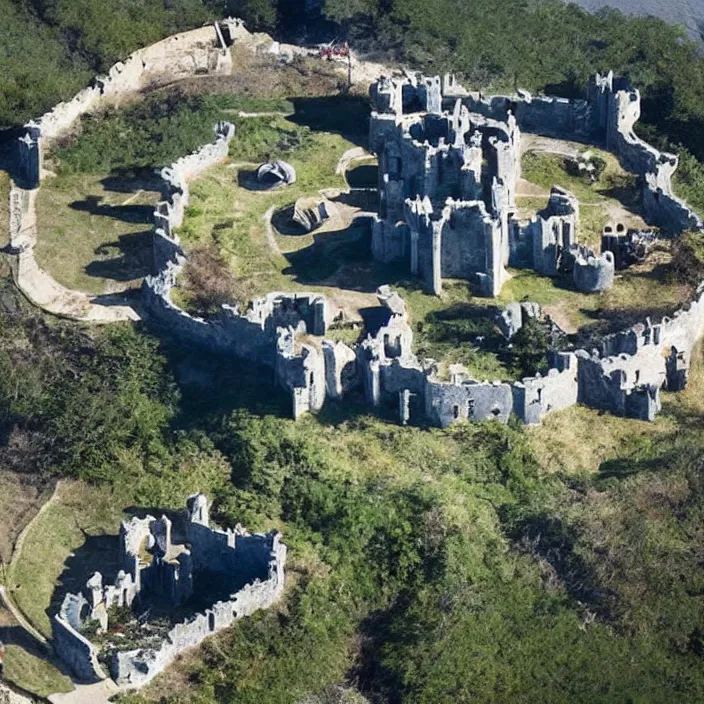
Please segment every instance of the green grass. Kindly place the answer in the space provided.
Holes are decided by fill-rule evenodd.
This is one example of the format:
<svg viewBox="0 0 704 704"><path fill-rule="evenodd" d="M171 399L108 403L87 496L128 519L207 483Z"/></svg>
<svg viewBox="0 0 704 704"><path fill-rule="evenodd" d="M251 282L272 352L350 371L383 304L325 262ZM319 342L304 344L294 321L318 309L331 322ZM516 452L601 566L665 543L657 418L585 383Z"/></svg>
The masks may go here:
<svg viewBox="0 0 704 704"><path fill-rule="evenodd" d="M25 690L41 697L46 697L52 694L72 692L74 688L72 681L64 675L53 665L45 659L38 657L15 645L9 645L4 668L4 676L8 681Z"/></svg>
<svg viewBox="0 0 704 704"><path fill-rule="evenodd" d="M528 151L522 158L522 178L548 191L554 184L570 190L580 202L580 226L578 234L579 241L594 249L599 250L601 231L606 223L614 220L622 222L628 227L646 227L638 213L639 195L636 183L636 177L624 171L613 154L594 148L588 149L606 162L606 167L596 182L592 183L586 178L572 174L567 169L565 156ZM517 199L523 216L530 205L537 210L544 208L547 203L533 197Z"/></svg>
<svg viewBox="0 0 704 704"><path fill-rule="evenodd" d="M269 112L280 112L289 114L295 112L295 106L291 100L284 98L264 98L245 95L229 94L225 94L217 96L217 105L221 110L238 112L240 111L248 113Z"/></svg>
<svg viewBox="0 0 704 704"><path fill-rule="evenodd" d="M238 168L230 168L226 165L216 167L191 184L191 197L184 224L179 233L186 248L196 245L215 245L225 260L229 262L240 285L253 297L278 288L295 288L295 275L284 273L290 263L271 247L267 240L263 216L270 208L280 208L293 202L299 196L313 193L327 185L343 187L342 178L335 178L334 171L337 161L348 146L347 142L337 135L317 135L308 137L313 143L286 156L297 172L297 182L292 186L267 192L252 191L237 185L238 171L252 171L259 163L252 161L252 149L258 153L263 147L245 146L241 151L239 141L231 147L231 159L234 164L243 164ZM314 236L286 237L274 235L277 246L288 248L287 254L311 246ZM270 122L284 131L292 126L282 119L277 118ZM267 134L258 144L273 144L281 132L276 128L274 140Z"/></svg>
<svg viewBox="0 0 704 704"><path fill-rule="evenodd" d="M343 342L348 345L352 345L359 342L362 330L359 326L355 327L334 327L328 328L326 335L326 339Z"/></svg>
<svg viewBox="0 0 704 704"><path fill-rule="evenodd" d="M523 179L549 190L554 185L558 185L571 191L581 203L606 203L611 200L621 199L626 204L634 203L637 198L636 177L624 171L613 154L605 151L590 147L589 151L597 155L606 162L606 167L598 180L594 183L590 183L589 179L569 173L565 165L566 158L559 155L528 151L523 156L521 166Z"/></svg>
<svg viewBox="0 0 704 704"><path fill-rule="evenodd" d="M601 294L583 294L564 286L560 280L540 276L528 270L512 271L513 276L503 287L499 301L528 300L540 303L563 328L574 331L584 328L597 328L604 331L615 331L641 321L650 315L654 317L670 314L684 303L692 293L690 287L673 282L669 264L670 259L667 246L663 245L665 251L654 254L650 262L617 273L614 287Z"/></svg>
<svg viewBox="0 0 704 704"><path fill-rule="evenodd" d="M143 277L151 271L151 232L153 228L153 206L159 198L159 194L150 189L150 183L122 179L117 187L102 174L68 174L44 180L37 201L37 218L38 240L35 252L38 263L64 286L94 294L105 294L139 286Z"/></svg>
<svg viewBox="0 0 704 704"><path fill-rule="evenodd" d="M60 488L59 498L35 521L26 537L22 553L12 566L10 582L19 586L13 594L16 603L31 623L47 638L51 637L50 617L47 613L59 578L71 553L83 545L87 535L116 535L120 520L125 517L121 509L130 504L128 494L91 488L76 482L70 482Z"/></svg>
<svg viewBox="0 0 704 704"><path fill-rule="evenodd" d="M314 195L321 189L345 189L344 177L335 172L340 157L353 144L339 134L309 131L281 118L258 118L244 121L247 131L239 132L230 149L230 163L212 169L191 184L191 198L184 223L179 233L186 248L202 245L215 247L234 274L239 299L245 301L273 290L320 291L340 300L341 305L351 310L374 303L373 291L383 280L369 273L369 245L365 228L347 227L346 222L335 217L322 228L308 235L293 236L281 235L274 229L268 238L263 214L290 206L298 197ZM266 191L252 191L238 183L246 180L265 152L273 158L281 157L290 162L297 172L297 182L288 187ZM353 291L347 293L326 282L344 264L366 269L367 289L370 293L365 296ZM182 291L180 300L188 305L188 291ZM364 280L356 280L355 285L364 284Z"/></svg>

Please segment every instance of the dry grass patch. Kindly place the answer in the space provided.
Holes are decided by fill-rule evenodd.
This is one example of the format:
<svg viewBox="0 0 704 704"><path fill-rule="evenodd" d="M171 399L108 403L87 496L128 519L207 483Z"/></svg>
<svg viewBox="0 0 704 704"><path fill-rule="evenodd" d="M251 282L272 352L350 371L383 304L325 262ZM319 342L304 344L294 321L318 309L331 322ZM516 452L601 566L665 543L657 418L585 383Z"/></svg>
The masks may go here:
<svg viewBox="0 0 704 704"><path fill-rule="evenodd" d="M188 95L224 94L228 93L260 99L285 98L292 96L306 96L327 95L338 92L341 84L341 77L330 63L316 59L299 57L289 64L282 64L275 56L265 53L254 54L245 43L232 46L233 72L225 76L200 76L184 79L178 83L179 90Z"/></svg>
<svg viewBox="0 0 704 704"><path fill-rule="evenodd" d="M0 247L4 246L9 243L9 202L10 182L9 175L4 171L0 170Z"/></svg>
<svg viewBox="0 0 704 704"><path fill-rule="evenodd" d="M575 406L565 410L554 413L545 418L540 426L528 428L527 432L540 466L547 473L561 472L567 474L592 473L598 471L603 462L617 458L624 459L642 452L644 443L648 445L658 438L664 438L675 430L676 424L670 416L662 415L653 423L618 417L582 406Z"/></svg>
<svg viewBox="0 0 704 704"><path fill-rule="evenodd" d="M25 539L22 552L13 564L9 576L9 582L15 602L32 624L47 637L52 636L48 612L54 592L67 560L75 550L82 546L90 536L116 535L120 520L125 517L122 509L130 504L129 497L124 496L119 490L106 487L93 487L81 482L66 481L59 487L57 499L32 525Z"/></svg>
<svg viewBox="0 0 704 704"><path fill-rule="evenodd" d="M550 415L544 419L541 425L526 429L540 465L546 473L561 472L569 474L598 471L603 463L612 460L640 459L651 454L657 443L666 442L674 435L690 431L700 432L701 420L704 415L704 344L700 341L693 351L688 386L684 391L676 393L662 392L663 410L654 423L618 417L581 406L576 406Z"/></svg>
<svg viewBox="0 0 704 704"><path fill-rule="evenodd" d="M70 288L93 294L108 294L139 286L144 276L151 273L151 234L153 227L153 208L159 197L152 184L135 181L129 182L94 174L67 175L44 180L37 199L37 217L38 241L35 251L38 263L60 283Z"/></svg>

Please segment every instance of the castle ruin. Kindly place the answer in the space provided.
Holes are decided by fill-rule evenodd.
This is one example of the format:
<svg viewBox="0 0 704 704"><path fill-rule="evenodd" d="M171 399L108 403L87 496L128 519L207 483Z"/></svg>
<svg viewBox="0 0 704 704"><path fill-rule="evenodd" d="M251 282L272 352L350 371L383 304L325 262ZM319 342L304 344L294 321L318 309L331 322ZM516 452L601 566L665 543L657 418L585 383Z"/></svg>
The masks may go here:
<svg viewBox="0 0 704 704"><path fill-rule="evenodd" d="M107 678L106 670L121 688L136 688L149 682L182 652L238 620L275 603L283 593L286 550L279 533L251 534L239 526L233 531L210 527L208 500L201 493L188 498L186 513L173 521L166 516L134 518L121 522L119 561L121 567L116 575L93 574L81 592L66 594L59 610L52 620L53 641L58 654L79 680L92 682ZM127 608L134 615L141 615L130 633L127 624L113 628L112 617L121 608ZM206 601L208 594L215 599L204 610L172 623L178 612L187 613L189 603ZM150 614L167 614L166 623L151 623Z"/></svg>
<svg viewBox="0 0 704 704"><path fill-rule="evenodd" d="M616 155L624 167L641 178L644 210L649 221L674 235L687 229L702 229L702 220L672 192L671 179L678 159L643 142L633 131L641 110L639 93L611 73L593 78L585 101L533 96L521 90L517 95L488 97L465 90L453 77L426 77L414 74L381 79L371 88L370 150L379 156L378 212L372 230L372 257L383 262L401 261L434 295L441 292L444 278L470 279L485 296L497 296L505 280L507 267L530 268L547 277L569 271L578 291L601 292L613 284L615 252L595 253L579 242L579 203L570 192L554 186L544 208L527 222L516 217L516 185L520 176L521 134L534 134L601 145ZM362 392L370 406L397 405L400 420L445 426L460 420L507 420L512 413L525 423L538 423L548 413L579 403L626 416L651 420L660 408L660 388L681 389L685 385L692 348L704 330L704 292L700 286L693 300L669 319L649 321L604 339L593 349L553 353L548 374L515 382L474 380L462 367L452 367L449 380L439 379L437 363L413 355L413 335L402 300L385 286L378 291L386 321L356 346L324 339L334 316L324 295L276 292L252 301L245 309L224 304L218 316L207 320L188 314L170 299L186 258L178 237L189 195L189 181L226 158L235 127L224 122L216 126L214 142L161 170L163 198L154 209L154 274L143 281L143 303L150 320L186 344L198 345L271 369L276 383L289 392L293 417L320 409L328 398L342 401L350 393ZM178 76L194 72L193 64L211 72L227 71L227 46L245 31L235 19L206 28L172 38L137 53L73 99L29 125L19 145L19 161L27 188L12 187L13 222L22 223L22 214L40 182L43 144L56 138L83 114L151 82L158 84L167 60ZM511 304L498 323L511 331L533 314L529 306Z"/></svg>

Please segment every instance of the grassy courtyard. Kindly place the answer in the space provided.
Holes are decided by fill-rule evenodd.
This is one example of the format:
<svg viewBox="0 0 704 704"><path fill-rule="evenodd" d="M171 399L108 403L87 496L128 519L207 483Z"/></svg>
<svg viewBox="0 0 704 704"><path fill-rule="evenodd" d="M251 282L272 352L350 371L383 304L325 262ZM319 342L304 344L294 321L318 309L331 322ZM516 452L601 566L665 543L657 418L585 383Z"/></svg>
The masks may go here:
<svg viewBox="0 0 704 704"><path fill-rule="evenodd" d="M522 179L543 189L546 196L553 184L570 190L580 202L580 218L579 241L598 251L603 227L607 222L621 222L628 228L647 229L647 225L640 215L639 210L640 197L635 176L623 170L615 155L600 149L567 143L581 151L589 151L604 162L605 166L598 179L592 183L588 177L574 174L567 167L568 159L560 154L527 151L522 158ZM541 199L531 196L518 198L517 205L525 211L526 207L536 210L544 208L548 198Z"/></svg>
<svg viewBox="0 0 704 704"><path fill-rule="evenodd" d="M139 286L143 277L151 272L151 239L154 206L159 197L154 182L115 177L103 174L63 174L43 181L37 202L38 241L35 251L38 264L50 272L58 282L70 288L93 294L108 294Z"/></svg>

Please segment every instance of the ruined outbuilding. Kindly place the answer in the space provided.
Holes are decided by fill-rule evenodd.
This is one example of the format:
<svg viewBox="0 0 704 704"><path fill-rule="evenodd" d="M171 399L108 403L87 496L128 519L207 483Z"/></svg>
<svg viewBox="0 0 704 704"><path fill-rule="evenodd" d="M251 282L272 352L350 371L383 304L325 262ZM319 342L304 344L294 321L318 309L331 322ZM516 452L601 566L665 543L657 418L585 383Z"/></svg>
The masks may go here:
<svg viewBox="0 0 704 704"><path fill-rule="evenodd" d="M210 526L207 498L199 493L188 498L186 511L176 521L166 517L134 517L120 525L120 569L116 575L103 575L98 571L89 579L82 592L67 594L52 621L53 641L58 654L79 680L90 682L111 677L123 688L139 687L151 680L184 650L200 643L208 636L257 611L271 606L283 593L286 550L279 533L251 534L239 526L233 531ZM111 628L112 615L120 608L133 610L135 617L140 614L138 625L130 631L129 624ZM166 626L169 613L187 613L187 605L202 603L210 594L214 599L210 607ZM161 618L151 626L148 616L161 613ZM100 637L98 646L90 642L96 632Z"/></svg>

